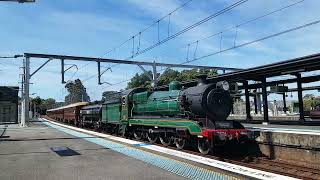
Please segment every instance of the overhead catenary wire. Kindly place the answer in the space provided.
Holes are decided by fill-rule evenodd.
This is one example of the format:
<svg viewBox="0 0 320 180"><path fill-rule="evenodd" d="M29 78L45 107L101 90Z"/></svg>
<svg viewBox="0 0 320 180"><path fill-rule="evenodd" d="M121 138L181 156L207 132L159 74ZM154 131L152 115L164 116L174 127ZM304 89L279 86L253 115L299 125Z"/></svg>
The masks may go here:
<svg viewBox="0 0 320 180"><path fill-rule="evenodd" d="M115 64L110 66L108 68L100 73L102 73L102 74L109 70L113 71L111 69L119 65L120 64ZM95 74L93 75L92 75L82 81L83 82L85 82L97 76L99 74Z"/></svg>
<svg viewBox="0 0 320 180"><path fill-rule="evenodd" d="M133 78L128 78L130 79L126 79L115 83L105 84L105 86L111 87L117 85L127 82L128 82ZM161 71L162 74L166 69L161 69L158 71Z"/></svg>
<svg viewBox="0 0 320 180"><path fill-rule="evenodd" d="M253 22L261 19L268 16L272 15L276 13L284 10L299 4L305 1L306 0L301 0L281 7L277 9L273 10L269 12L242 22L236 25L225 29L221 31L215 33L211 35L197 40L187 44L181 47L182 48L187 48L187 57L185 62L181 64L188 63L189 61L189 56L190 46L194 44L196 44L195 47L193 59L196 59L196 52L198 51L200 42L206 40L215 36L220 35L219 42L219 48L221 52L222 48L222 34L231 30L236 29L236 34L235 34L233 46L236 47L236 39L238 35L238 28L242 26ZM166 70L170 68L162 68L161 70L165 69Z"/></svg>
<svg viewBox="0 0 320 180"><path fill-rule="evenodd" d="M129 59L139 56L137 55L139 55L143 54L166 42L179 36L204 23L210 20L227 12L235 8L248 1L250 0L240 0L233 4L203 19L185 28L170 36L148 47L140 51L133 56L126 58Z"/></svg>
<svg viewBox="0 0 320 180"><path fill-rule="evenodd" d="M185 64L196 61L218 54L235 49L252 44L256 43L257 42L261 41L275 37L288 33L294 31L304 28L314 25L319 24L320 22L320 20L316 20L309 23L304 24L299 26L276 33L260 38L255 40L243 43L232 47L228 48L212 53L196 58L192 60L187 61L180 64Z"/></svg>
<svg viewBox="0 0 320 180"><path fill-rule="evenodd" d="M159 40L156 44L152 45L145 49L138 51L140 52L134 53L130 57L126 58L126 60L131 59L152 49L172 39L177 37L182 34L210 20L227 12L235 8L248 1L249 0L240 0L215 13L214 13L207 17L193 24L174 34L162 40L158 39ZM134 50L134 37L138 35L141 36L141 33L147 30L156 24L159 24L159 20L160 21L167 17L172 15L172 13L182 8L192 1L193 0L189 0L181 6L177 8L173 11L168 14L162 18L156 21L151 25L149 26L121 44L119 45L121 46L128 42L132 40L133 41L133 45L132 49ZM97 75L93 75L84 80L85 81L92 79L92 78ZM113 51L109 51L107 53L111 52ZM117 48L112 48L115 49Z"/></svg>
<svg viewBox="0 0 320 180"><path fill-rule="evenodd" d="M237 46L234 39L234 47L221 50L220 51L196 58L193 59L183 63L187 63L202 59L206 57L212 56L226 51L238 48L260 41L274 37L279 36L283 34L303 28L309 26L320 23L317 21L313 21L315 22L308 23L304 25L300 26L277 33L252 41L248 42L238 45ZM233 29L236 28L236 29L240 26L244 25L262 18L280 11L284 9L288 8L304 1L305 0L300 0L302 1L299 1L289 5L276 10L263 15L244 22L237 25L233 27ZM113 84L112 85L120 84L124 82L128 81L131 79L123 81ZM201 41L205 39L201 39L194 42L198 45L199 41ZM205 38L209 38L211 37L207 37ZM221 32L217 33L220 34ZM230 27L229 31L231 29ZM190 44L192 44L191 42Z"/></svg>
<svg viewBox="0 0 320 180"><path fill-rule="evenodd" d="M110 52L115 51L115 50L120 48L127 43L132 40L132 37L139 36L141 36L142 33L145 32L155 25L156 25L161 21L168 17L169 17L174 13L178 11L186 6L192 1L194 0L189 0L187 1L178 7L173 10L169 13L159 19L155 21L151 24L145 28L141 30L137 33L132 36L128 39L123 42L119 45L113 48L106 52L106 54L109 54Z"/></svg>
<svg viewBox="0 0 320 180"><path fill-rule="evenodd" d="M23 57L23 55L15 55L13 56L0 56L0 59L5 59L18 58Z"/></svg>
<svg viewBox="0 0 320 180"><path fill-rule="evenodd" d="M240 27L258 20L284 10L294 6L301 3L305 1L306 0L301 0L296 2L295 2L281 7L277 9L264 14L259 16L242 22L238 24L220 31L208 36L202 38L187 44L185 47L186 47L193 44L198 43L202 41L206 40L226 32L230 31L234 29L238 29Z"/></svg>
<svg viewBox="0 0 320 180"><path fill-rule="evenodd" d="M187 45L181 47L185 48L186 46L187 50L187 54L189 54L190 48L191 45L196 44L195 51L193 59L196 59L196 53L199 47L199 43L202 41L209 39L216 36L220 35L219 42L219 51L223 50L222 49L222 34L224 33L232 30L235 29L236 31L233 44L233 47L236 47L236 40L238 36L238 28L242 26L253 22L261 19L268 16L272 15L276 13L284 10L299 4L305 1L306 0L300 0L284 6L281 6L280 8L273 10L261 15L244 21L238 24L220 31L213 34L197 40L187 44ZM191 62L187 59L186 63Z"/></svg>
<svg viewBox="0 0 320 180"><path fill-rule="evenodd" d="M256 39L252 41L247 42L237 45L235 45L229 48L224 49L220 49L220 50L203 56L185 61L182 63L179 64L186 64L200 60L205 58L219 54L235 49L249 45L268 39L282 35L290 32L305 28L310 26L315 25L320 23L320 20L316 20L309 23L304 24L300 26L297 26L293 28L289 29L276 33ZM160 70L164 69L166 70L169 68L163 68ZM189 47L189 44L188 45Z"/></svg>
<svg viewBox="0 0 320 180"><path fill-rule="evenodd" d="M141 43L141 39L142 33L146 31L156 24L158 24L158 41L160 41L159 28L159 22L169 16L171 16L171 14L177 11L185 6L193 0L189 0L177 8L172 11L168 14L159 19L146 28L142 30L137 34L136 34L129 39L125 41L118 46L114 48L111 49L113 50L109 50L106 54L108 54L116 49L120 48L121 47L127 43L131 41L132 41L132 57L131 55L128 59L127 57L126 60L133 58L134 58L135 54L135 37L138 36L138 41L137 52L138 54L140 49ZM89 77L82 81L85 82L95 77L98 74L96 74ZM109 69L116 66L118 66L121 64L117 64L113 65L106 69ZM88 62L90 63L85 64L82 68L93 62Z"/></svg>
<svg viewBox="0 0 320 180"><path fill-rule="evenodd" d="M119 45L113 48L108 51L103 55L102 56L106 55L120 48L124 45L131 41L132 41L132 56L131 56L128 58L126 60L134 58L135 50L135 42L136 36L138 39L138 44L136 48L137 50L136 49L137 54L140 50L141 44L141 39L142 33L146 31L152 27L157 24L159 25L159 22L163 20L168 17L171 17L172 14L183 8L189 4L189 3L194 0L189 0L184 3L176 8L166 15L157 20L145 28L141 30L130 38L126 40ZM90 64L94 62L89 62L79 68L77 72ZM109 69L113 67L118 66L121 64L117 64L106 68ZM84 80L86 81L91 79L96 75L94 75ZM73 77L75 75L74 73ZM159 32L158 33L159 35Z"/></svg>
<svg viewBox="0 0 320 180"><path fill-rule="evenodd" d="M0 56L0 59L13 59L21 57L20 55L17 55L13 56ZM20 65L15 63L14 61L5 61L8 62L12 65L18 67L20 67ZM8 65L6 64L4 64L1 62L0 63L1 64L4 66Z"/></svg>

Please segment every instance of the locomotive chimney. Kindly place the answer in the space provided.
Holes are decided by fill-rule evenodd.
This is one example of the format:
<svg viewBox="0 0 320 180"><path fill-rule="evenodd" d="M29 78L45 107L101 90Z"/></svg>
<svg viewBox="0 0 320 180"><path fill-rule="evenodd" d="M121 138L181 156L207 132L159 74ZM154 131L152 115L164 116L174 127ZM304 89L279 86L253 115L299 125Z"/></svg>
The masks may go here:
<svg viewBox="0 0 320 180"><path fill-rule="evenodd" d="M197 78L198 82L197 86L201 86L202 85L207 84L207 79L206 81L207 75L203 74L200 75L197 75Z"/></svg>

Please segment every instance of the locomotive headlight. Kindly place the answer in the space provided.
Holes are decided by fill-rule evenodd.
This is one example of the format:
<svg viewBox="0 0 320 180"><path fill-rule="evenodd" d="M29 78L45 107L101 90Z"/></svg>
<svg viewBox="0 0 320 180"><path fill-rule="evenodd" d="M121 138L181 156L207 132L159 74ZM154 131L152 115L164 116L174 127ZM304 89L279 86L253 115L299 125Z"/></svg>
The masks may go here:
<svg viewBox="0 0 320 180"><path fill-rule="evenodd" d="M227 81L221 81L217 83L217 87L224 89L226 91L228 91L230 89L229 84Z"/></svg>

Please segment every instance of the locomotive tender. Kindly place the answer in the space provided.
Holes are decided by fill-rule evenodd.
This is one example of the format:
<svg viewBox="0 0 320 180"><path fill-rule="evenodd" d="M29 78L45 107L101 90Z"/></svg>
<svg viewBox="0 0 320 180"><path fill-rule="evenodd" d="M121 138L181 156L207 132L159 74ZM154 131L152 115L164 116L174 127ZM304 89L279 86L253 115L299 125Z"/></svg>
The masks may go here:
<svg viewBox="0 0 320 180"><path fill-rule="evenodd" d="M86 124L109 132L122 134L127 137L131 136L138 140L145 138L150 142L153 143L159 140L163 145L168 146L174 143L178 149L183 149L187 145L196 145L201 153L206 154L213 150L216 146L220 146L230 142L242 143L253 138L251 133L242 126L239 122L235 121L226 120L231 111L232 105L232 98L229 92L229 84L225 81L212 84L206 84L206 76L199 76L197 86L183 89L178 82L170 82L168 91L152 91L142 88L129 89L119 93L119 97L105 102L101 105L97 105L83 106L80 112L79 118L74 124L85 126ZM54 111L48 110L48 116L54 118Z"/></svg>

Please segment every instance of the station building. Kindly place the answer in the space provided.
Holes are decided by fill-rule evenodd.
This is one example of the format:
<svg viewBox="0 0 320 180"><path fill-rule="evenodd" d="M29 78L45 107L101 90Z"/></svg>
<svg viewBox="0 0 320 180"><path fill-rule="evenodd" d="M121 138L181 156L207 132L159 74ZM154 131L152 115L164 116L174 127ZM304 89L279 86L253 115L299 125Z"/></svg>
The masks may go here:
<svg viewBox="0 0 320 180"><path fill-rule="evenodd" d="M19 87L9 86L0 86L0 124L13 123L18 123L18 97Z"/></svg>

